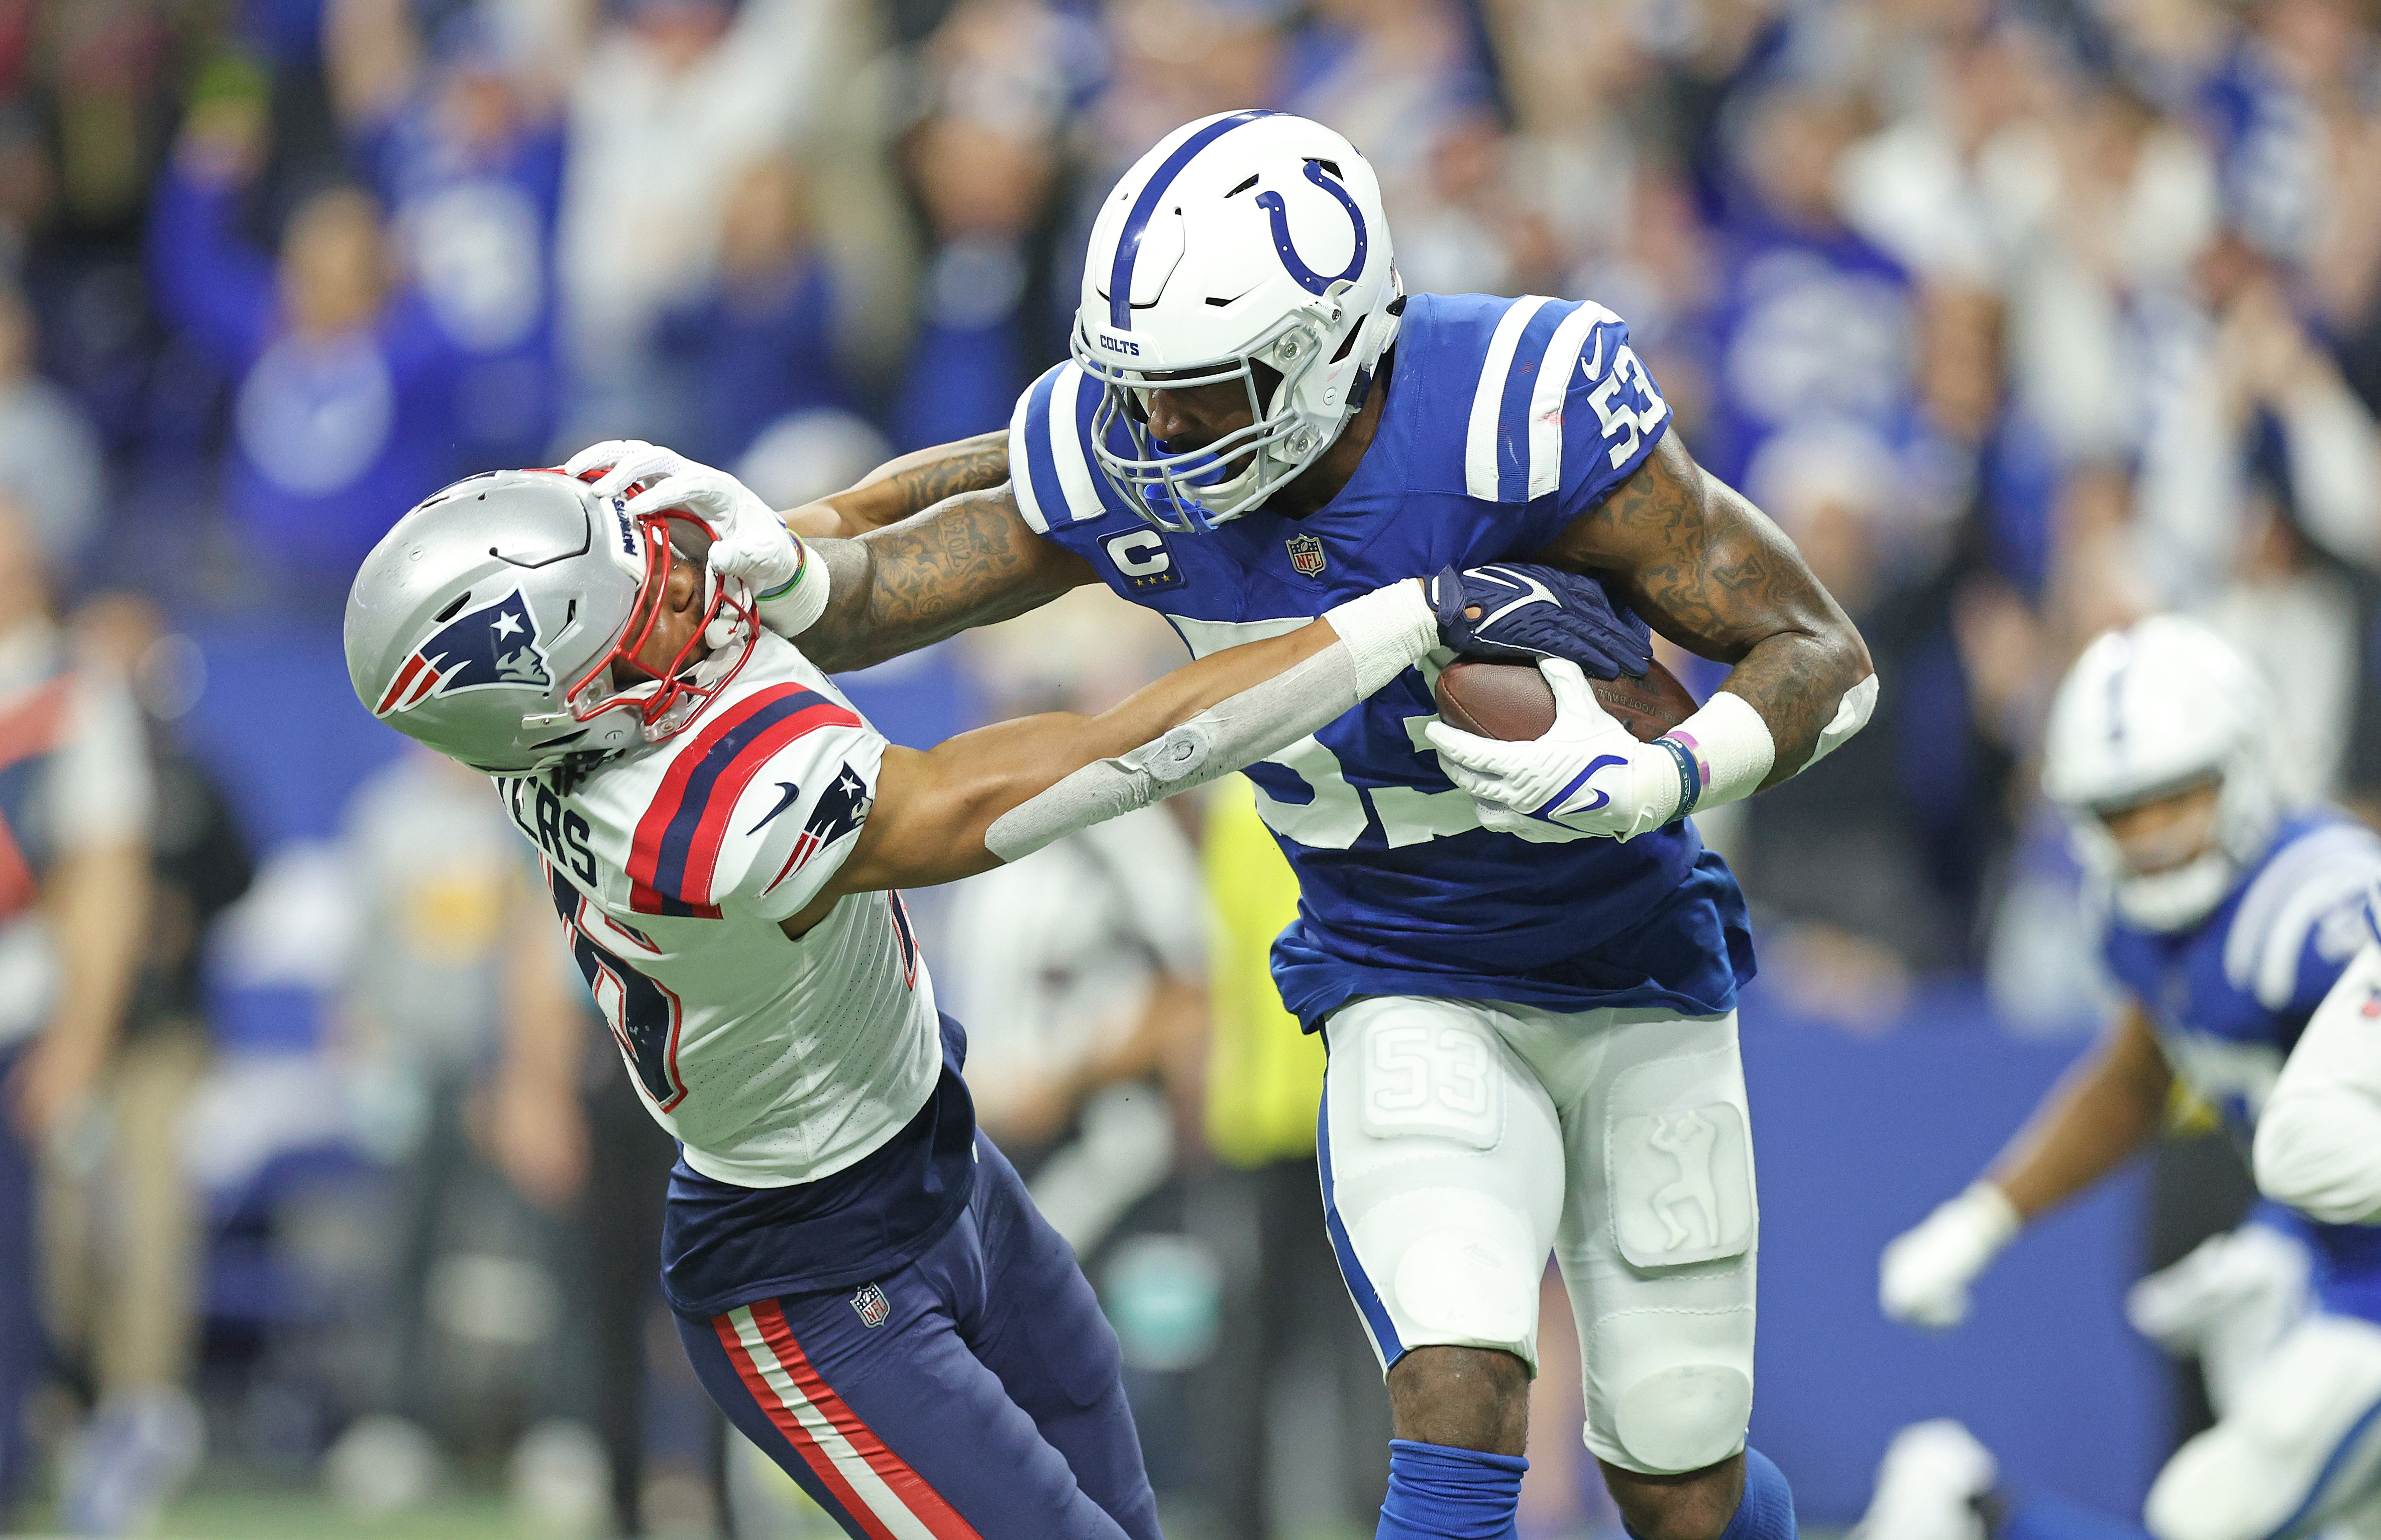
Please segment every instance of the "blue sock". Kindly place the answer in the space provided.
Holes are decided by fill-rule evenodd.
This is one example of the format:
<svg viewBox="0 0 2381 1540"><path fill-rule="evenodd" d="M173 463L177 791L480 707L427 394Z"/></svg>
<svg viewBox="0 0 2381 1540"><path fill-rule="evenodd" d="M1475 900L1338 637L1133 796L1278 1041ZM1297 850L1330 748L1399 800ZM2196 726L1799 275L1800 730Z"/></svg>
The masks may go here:
<svg viewBox="0 0 2381 1540"><path fill-rule="evenodd" d="M2054 1497L2038 1495L2015 1505L1993 1530L1998 1540L2150 1540L2147 1532L2136 1524L2112 1518Z"/></svg>
<svg viewBox="0 0 2381 1540"><path fill-rule="evenodd" d="M1719 1540L1797 1540L1798 1527L1790 1488L1781 1473L1768 1458L1748 1446L1745 1450L1745 1480L1742 1499ZM1638 1540L1634 1531L1627 1531L1633 1540Z"/></svg>
<svg viewBox="0 0 2381 1540"><path fill-rule="evenodd" d="M1387 1492L1375 1540L1513 1540L1522 1474L1529 1466L1525 1459L1404 1439L1393 1439Z"/></svg>

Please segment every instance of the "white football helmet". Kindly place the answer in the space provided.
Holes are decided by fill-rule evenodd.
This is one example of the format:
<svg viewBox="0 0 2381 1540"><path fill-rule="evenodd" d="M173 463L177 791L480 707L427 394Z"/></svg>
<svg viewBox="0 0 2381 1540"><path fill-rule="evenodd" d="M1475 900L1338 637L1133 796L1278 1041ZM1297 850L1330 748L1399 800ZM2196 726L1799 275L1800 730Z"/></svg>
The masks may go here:
<svg viewBox="0 0 2381 1540"><path fill-rule="evenodd" d="M2080 859L2094 876L2108 884L2118 913L2131 923L2159 932L2184 929L2212 912L2272 839L2281 814L2269 765L2269 693L2253 666L2222 638L2198 622L2165 615L2100 636L2086 648L2057 691L2046 733L2044 788L2067 816ZM2104 820L2106 815L2210 779L2221 779L2214 842L2197 857L2165 872L2134 873Z"/></svg>
<svg viewBox="0 0 2381 1540"><path fill-rule="evenodd" d="M1105 387L1092 434L1100 469L1129 504L1163 530L1201 530L1253 509L1326 449L1363 401L1376 363L1396 336L1402 297L1374 172L1344 137L1309 119L1257 109L1208 116L1173 131L1126 174L1102 207L1091 238L1071 350L1076 362ZM1147 432L1147 393L1239 381L1247 388L1253 423L1200 449L1170 452ZM1120 422L1132 449L1129 458L1113 451L1107 437Z"/></svg>

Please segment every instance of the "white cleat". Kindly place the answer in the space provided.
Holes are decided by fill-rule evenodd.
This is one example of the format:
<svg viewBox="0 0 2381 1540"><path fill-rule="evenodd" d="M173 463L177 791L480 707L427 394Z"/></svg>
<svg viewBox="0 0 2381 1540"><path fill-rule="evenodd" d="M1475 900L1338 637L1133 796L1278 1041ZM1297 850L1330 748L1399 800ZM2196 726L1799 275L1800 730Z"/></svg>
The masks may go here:
<svg viewBox="0 0 2381 1540"><path fill-rule="evenodd" d="M1986 1540L1986 1526L1976 1502L1991 1493L1998 1477L1996 1458L1961 1424L1950 1419L1936 1419L1906 1426L1896 1435L1878 1468L1873 1499L1864 1516L1850 1533L1850 1540Z"/></svg>

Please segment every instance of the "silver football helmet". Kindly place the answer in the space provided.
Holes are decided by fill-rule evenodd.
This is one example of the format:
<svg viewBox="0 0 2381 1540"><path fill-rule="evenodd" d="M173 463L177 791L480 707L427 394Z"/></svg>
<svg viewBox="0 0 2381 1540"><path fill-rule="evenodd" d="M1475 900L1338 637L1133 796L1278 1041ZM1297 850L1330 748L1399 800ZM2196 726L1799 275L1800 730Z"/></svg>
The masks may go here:
<svg viewBox="0 0 2381 1540"><path fill-rule="evenodd" d="M743 600L707 574L708 607L693 637L658 677L625 678L615 667L644 645L661 612L660 596L677 553L699 559L714 536L709 525L678 509L631 519L625 511L629 495L598 498L586 483L558 471L486 472L443 488L402 517L363 562L349 593L343 637L353 688L373 715L421 742L482 772L524 772L578 764L673 735L692 721L748 657L756 629Z"/></svg>

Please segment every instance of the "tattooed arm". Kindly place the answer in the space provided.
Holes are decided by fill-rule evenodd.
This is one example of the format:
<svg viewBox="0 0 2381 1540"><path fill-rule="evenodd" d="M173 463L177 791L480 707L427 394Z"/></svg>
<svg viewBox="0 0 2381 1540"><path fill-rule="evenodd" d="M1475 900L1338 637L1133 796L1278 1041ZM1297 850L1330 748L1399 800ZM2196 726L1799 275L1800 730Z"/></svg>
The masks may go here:
<svg viewBox="0 0 2381 1540"><path fill-rule="evenodd" d="M1774 764L1759 784L1764 788L1791 776L1808 763L1849 691L1874 673L1865 644L1843 611L1814 578L1792 543L1750 501L1701 468L1671 432L1609 497L1565 529L1536 558L1570 570L1614 572L1625 581L1632 606L1661 634L1698 656L1735 665L1721 688L1748 703L1766 724L1775 744Z"/></svg>
<svg viewBox="0 0 2381 1540"><path fill-rule="evenodd" d="M905 519L952 496L997 487L1008 479L1006 429L908 454L885 463L850 488L782 515L789 526L806 538L853 537Z"/></svg>
<svg viewBox="0 0 2381 1540"><path fill-rule="evenodd" d="M1024 521L1006 483L988 490L963 493L898 523L870 531L859 538L815 541L812 548L827 565L830 595L824 614L799 635L800 650L819 667L830 672L863 667L978 626L1020 615L1096 577L1087 561L1036 535Z"/></svg>

